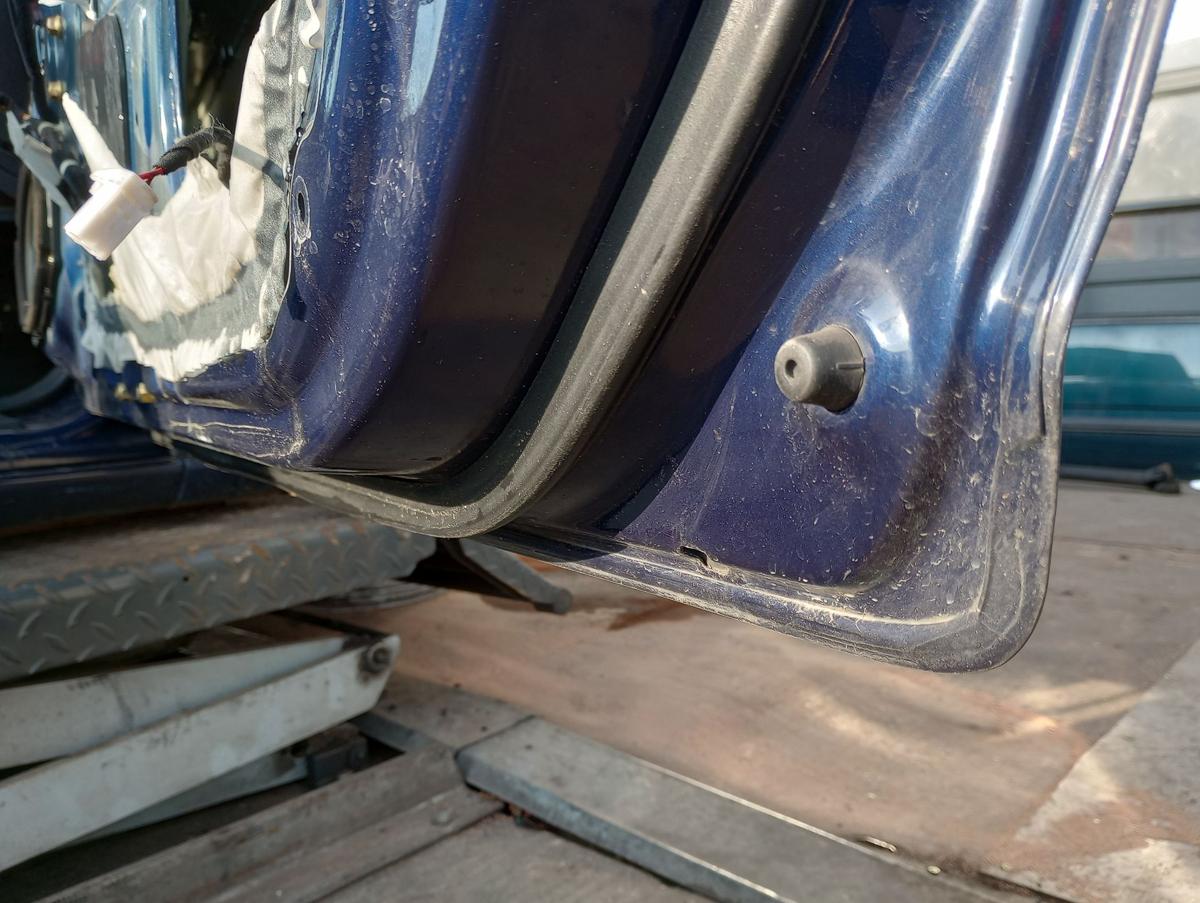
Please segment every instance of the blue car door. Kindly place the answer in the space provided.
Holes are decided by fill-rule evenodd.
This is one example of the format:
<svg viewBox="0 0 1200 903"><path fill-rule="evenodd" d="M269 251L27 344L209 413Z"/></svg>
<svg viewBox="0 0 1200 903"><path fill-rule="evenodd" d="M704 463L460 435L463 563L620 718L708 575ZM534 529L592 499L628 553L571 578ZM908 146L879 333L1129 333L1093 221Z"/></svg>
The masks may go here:
<svg viewBox="0 0 1200 903"><path fill-rule="evenodd" d="M14 125L32 156L40 121L82 172L140 172L148 213L102 262L64 234L45 320L47 353L79 381L90 411L138 425L210 464L270 481L295 495L424 534L472 537L754 623L903 664L946 671L994 667L1016 652L1034 627L1045 591L1055 504L1063 356L1074 303L1125 177L1171 8L1161 0L621 0L612 4L454 0L281 0L235 5L197 0L112 0L93 21L71 3L34 23L30 45L42 68L30 120ZM177 150L204 135L185 165Z"/></svg>

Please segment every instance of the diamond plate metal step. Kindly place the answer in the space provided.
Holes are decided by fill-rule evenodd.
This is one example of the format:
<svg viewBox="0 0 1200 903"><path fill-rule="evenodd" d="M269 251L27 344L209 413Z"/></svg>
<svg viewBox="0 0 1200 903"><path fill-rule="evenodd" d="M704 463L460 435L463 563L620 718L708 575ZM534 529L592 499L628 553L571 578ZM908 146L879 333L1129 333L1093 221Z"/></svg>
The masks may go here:
<svg viewBox="0 0 1200 903"><path fill-rule="evenodd" d="M136 648L217 625L310 602L406 576L436 549L434 539L327 512L287 498L261 503L167 513L0 541L0 682L25 677L53 668Z"/></svg>

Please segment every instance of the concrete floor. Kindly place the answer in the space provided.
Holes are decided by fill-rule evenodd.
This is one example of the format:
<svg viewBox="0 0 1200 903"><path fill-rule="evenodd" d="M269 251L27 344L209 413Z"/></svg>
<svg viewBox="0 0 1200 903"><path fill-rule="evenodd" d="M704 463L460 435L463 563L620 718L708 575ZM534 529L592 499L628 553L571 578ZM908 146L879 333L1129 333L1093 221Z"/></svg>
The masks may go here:
<svg viewBox="0 0 1200 903"><path fill-rule="evenodd" d="M1068 486L1061 493L1049 596L1034 638L1012 663L990 673L940 676L874 663L578 575L550 573L575 594L575 609L563 617L534 613L528 606L449 592L411 606L360 616L366 623L401 635L400 671L506 700L583 734L843 836L878 838L930 864L969 874L986 871L1076 899L1181 899L1178 889L1200 887L1200 873L1191 858L1200 842L1199 786L1131 787L1137 810L1110 803L1091 814L1086 754L1100 741L1200 638L1200 497ZM1089 873L1089 857L1153 848L1157 872L1143 860L1120 859L1121 869ZM1195 758L1194 728L1175 741L1158 733L1155 756ZM1188 693L1193 668L1175 676L1174 718L1181 698L1200 700L1200 692ZM1072 793L1071 817L1088 829L1047 830ZM1125 790L1110 777L1104 793L1119 799ZM1126 745L1145 745L1145 726ZM1162 727L1162 716L1133 720ZM1129 732L1125 721L1112 736Z"/></svg>

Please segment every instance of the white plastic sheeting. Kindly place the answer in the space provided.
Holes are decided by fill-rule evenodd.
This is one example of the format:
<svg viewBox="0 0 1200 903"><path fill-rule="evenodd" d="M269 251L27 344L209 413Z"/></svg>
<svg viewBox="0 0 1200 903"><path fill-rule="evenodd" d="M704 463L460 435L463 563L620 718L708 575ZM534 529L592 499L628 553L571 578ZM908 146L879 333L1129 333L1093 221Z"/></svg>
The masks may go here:
<svg viewBox="0 0 1200 903"><path fill-rule="evenodd" d="M161 379L175 381L196 373L227 356L261 346L267 340L282 302L288 196L274 161L285 159L289 148L270 138L294 133L293 114L304 101L299 72L312 61L311 47L319 46L323 9L306 1L294 4L281 0L268 11L251 46L243 80L228 188L221 182L213 165L200 158L189 163L181 185L113 251L110 273L113 291L101 299L88 292L86 325L80 341L100 366L119 371L130 360L155 369ZM92 172L120 166L85 111L68 96L63 106ZM289 84L267 83L268 70L276 81L286 71ZM154 183L160 194L170 187L166 179ZM268 67L267 54L276 54L276 61ZM304 57L300 66L294 54L298 49ZM274 103L281 94L291 103Z"/></svg>

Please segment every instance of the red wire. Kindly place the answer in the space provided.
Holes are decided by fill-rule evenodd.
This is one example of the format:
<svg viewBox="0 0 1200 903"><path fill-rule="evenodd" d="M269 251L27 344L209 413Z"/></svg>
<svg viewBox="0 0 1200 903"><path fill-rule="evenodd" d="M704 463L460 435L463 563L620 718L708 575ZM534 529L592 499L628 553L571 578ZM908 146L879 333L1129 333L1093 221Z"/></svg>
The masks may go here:
<svg viewBox="0 0 1200 903"><path fill-rule="evenodd" d="M161 167L155 167L147 171L138 174L141 179L148 183L152 181L155 177L160 176L165 174L165 170Z"/></svg>

